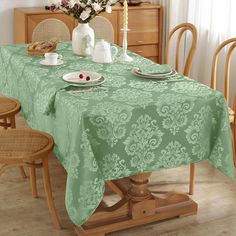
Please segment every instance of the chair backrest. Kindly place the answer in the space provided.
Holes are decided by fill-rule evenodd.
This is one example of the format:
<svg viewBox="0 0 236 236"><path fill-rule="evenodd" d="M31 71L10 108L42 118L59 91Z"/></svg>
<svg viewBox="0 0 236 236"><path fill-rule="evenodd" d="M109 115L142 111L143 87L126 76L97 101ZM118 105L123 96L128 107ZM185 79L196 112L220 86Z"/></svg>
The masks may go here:
<svg viewBox="0 0 236 236"><path fill-rule="evenodd" d="M62 21L54 18L50 18L42 21L37 25L33 31L32 36L32 43L38 41L48 41L53 38L55 38L61 41L68 41L71 39L70 32L66 24Z"/></svg>
<svg viewBox="0 0 236 236"><path fill-rule="evenodd" d="M226 99L227 103L229 103L229 87L230 71L231 61L234 49L236 48L236 38L232 38L225 41L219 45L214 54L212 63L211 80L211 86L213 89L217 89L217 69L219 56L222 49L227 46L231 44L231 45L227 51L225 63L224 74L224 95Z"/></svg>
<svg viewBox="0 0 236 236"><path fill-rule="evenodd" d="M174 34L178 31L179 32L177 40L176 49L175 67L176 71L179 71L180 54L180 50L181 40L185 32L190 31L192 35L192 43L187 57L184 64L183 73L186 76L188 76L190 71L190 68L192 63L193 57L195 53L197 45L197 32L196 28L193 24L189 23L184 23L177 26L169 33L168 38L166 43L165 54L165 63L168 64L169 60L169 51L171 39Z"/></svg>
<svg viewBox="0 0 236 236"><path fill-rule="evenodd" d="M94 29L95 34L95 38L98 38L103 39L109 42L114 43L114 31L113 26L109 20L102 16L97 16L93 19L92 19L90 23L89 22L90 27Z"/></svg>

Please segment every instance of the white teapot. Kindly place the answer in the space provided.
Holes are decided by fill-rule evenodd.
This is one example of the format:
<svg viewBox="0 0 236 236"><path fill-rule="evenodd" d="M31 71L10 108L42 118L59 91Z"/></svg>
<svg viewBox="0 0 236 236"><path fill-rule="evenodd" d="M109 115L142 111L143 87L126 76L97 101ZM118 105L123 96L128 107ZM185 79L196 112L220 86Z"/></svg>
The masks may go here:
<svg viewBox="0 0 236 236"><path fill-rule="evenodd" d="M110 46L110 44L104 40L102 38L100 41L96 43L94 49L93 48L92 59L93 61L99 63L111 63L114 59L118 52L118 49L114 46Z"/></svg>

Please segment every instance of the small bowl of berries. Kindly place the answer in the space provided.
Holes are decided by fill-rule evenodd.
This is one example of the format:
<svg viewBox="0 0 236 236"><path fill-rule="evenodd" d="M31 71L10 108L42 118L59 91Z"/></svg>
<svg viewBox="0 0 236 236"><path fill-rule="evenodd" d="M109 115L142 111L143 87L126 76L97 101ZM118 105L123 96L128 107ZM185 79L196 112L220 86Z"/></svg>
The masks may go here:
<svg viewBox="0 0 236 236"><path fill-rule="evenodd" d="M69 83L78 84L85 84L97 82L100 80L101 80L102 76L101 74L91 71L82 71L84 72L79 71L77 72L73 72L66 74L63 76L63 80Z"/></svg>

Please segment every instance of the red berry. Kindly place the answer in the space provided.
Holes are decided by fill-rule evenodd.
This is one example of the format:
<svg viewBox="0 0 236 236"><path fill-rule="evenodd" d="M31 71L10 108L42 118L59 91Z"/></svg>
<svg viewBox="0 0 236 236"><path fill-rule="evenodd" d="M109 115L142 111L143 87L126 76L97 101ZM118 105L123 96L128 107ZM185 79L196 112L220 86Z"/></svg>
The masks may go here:
<svg viewBox="0 0 236 236"><path fill-rule="evenodd" d="M86 79L86 81L90 81L91 77L90 79L90 76L87 76Z"/></svg>
<svg viewBox="0 0 236 236"><path fill-rule="evenodd" d="M84 75L83 74L79 74L79 78L82 79L83 79Z"/></svg>

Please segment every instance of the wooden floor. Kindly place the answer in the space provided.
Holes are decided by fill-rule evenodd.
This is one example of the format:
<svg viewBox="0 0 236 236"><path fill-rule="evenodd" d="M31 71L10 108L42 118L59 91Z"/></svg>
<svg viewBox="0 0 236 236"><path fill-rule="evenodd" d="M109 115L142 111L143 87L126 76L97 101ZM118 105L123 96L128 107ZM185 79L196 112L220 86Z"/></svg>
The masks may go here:
<svg viewBox="0 0 236 236"><path fill-rule="evenodd" d="M51 223L43 189L42 178L41 173L38 173L38 186L40 198L36 199L32 198L30 192L29 179L22 179L18 170L14 168L10 169L0 177L0 236L75 236L72 225L66 212L64 201L64 197L66 182L66 174L53 154L50 159L50 166L54 197L60 220L63 226L63 231L54 230ZM224 176L212 167L207 162L203 162L197 165L197 175L196 192L193 198L199 205L199 210L198 215L182 218L178 218L131 229L110 234L112 236L190 236L218 236L223 235L232 236L236 236L236 184ZM151 190L168 190L187 191L188 187L188 167L181 167L181 168L156 172L152 174L150 186ZM112 203L117 198L108 191L109 196L105 198ZM25 126L25 121L21 118L17 118L18 127Z"/></svg>

